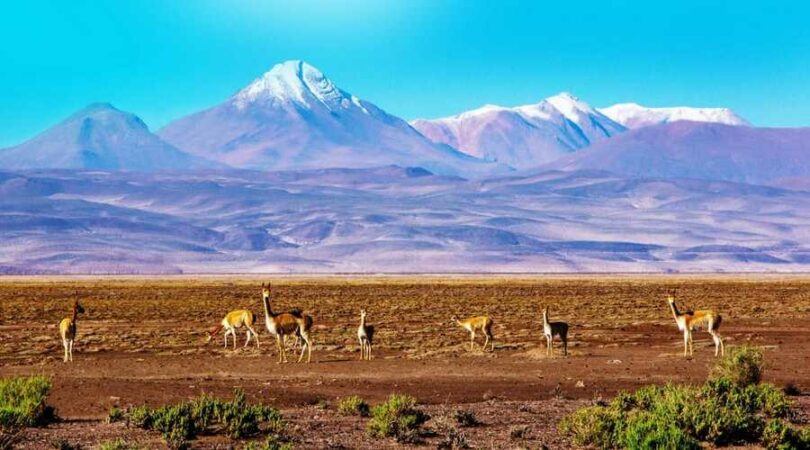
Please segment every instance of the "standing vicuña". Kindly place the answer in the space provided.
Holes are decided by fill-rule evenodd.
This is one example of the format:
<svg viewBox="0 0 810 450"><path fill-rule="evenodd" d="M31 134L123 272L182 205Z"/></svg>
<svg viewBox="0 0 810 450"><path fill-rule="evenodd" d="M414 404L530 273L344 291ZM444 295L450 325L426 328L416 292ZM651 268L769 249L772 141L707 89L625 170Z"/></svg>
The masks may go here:
<svg viewBox="0 0 810 450"><path fill-rule="evenodd" d="M73 346L76 335L77 327L77 315L84 312L84 308L80 305L78 301L75 301L73 306L72 315L73 316L62 319L59 325L59 329L64 349L64 362L73 361L72 354Z"/></svg>
<svg viewBox="0 0 810 450"><path fill-rule="evenodd" d="M303 320L304 325L303 330L308 334L312 328L313 322L313 318L309 315L302 312L299 308L294 308L289 311L289 313ZM302 339L299 334L295 334L295 340L293 346L294 350L302 347Z"/></svg>
<svg viewBox="0 0 810 450"><path fill-rule="evenodd" d="M487 344L492 342L491 347L494 352L494 338L492 334L492 330L493 321L487 316L481 316L469 318L464 320L459 320L455 315L451 319L451 323L459 326L469 331L471 335L470 350L474 351L474 343L476 331L481 330L486 336L485 342L482 349L486 352Z"/></svg>
<svg viewBox="0 0 810 450"><path fill-rule="evenodd" d="M227 343L228 335L233 335L233 347L235 350L237 338L236 330L244 326L246 327L246 341L244 346L247 347L252 336L255 337L257 348L260 346L258 335L253 327L255 320L255 314L249 310L235 310L226 314L222 320L220 325L210 332L207 342L210 342L214 335L225 328L224 339L224 347L227 348Z"/></svg>
<svg viewBox="0 0 810 450"><path fill-rule="evenodd" d="M290 336L297 335L303 340L303 344L298 362L303 359L305 349L308 354L307 362L311 362L311 343L308 331L306 329L306 322L304 318L288 313L279 313L277 314L272 311L270 299L271 291L270 283L266 285L262 284L262 298L265 312L266 326L271 335L276 336L277 347L279 354L279 362L287 362L286 351L284 344L284 336Z"/></svg>
<svg viewBox="0 0 810 450"><path fill-rule="evenodd" d="M711 335L715 345L715 356L724 355L724 344L718 330L722 322L722 317L713 310L686 311L682 313L679 311L672 296L668 296L668 301L677 325L684 335L684 356L693 355L693 342L692 333L695 329L705 325L708 332Z"/></svg>
<svg viewBox="0 0 810 450"><path fill-rule="evenodd" d="M373 325L367 325L366 320L367 312L364 310L360 310L360 324L357 333L360 344L361 353L360 358L362 360L372 360L372 352L373 338L375 329Z"/></svg>
<svg viewBox="0 0 810 450"><path fill-rule="evenodd" d="M547 356L551 356L553 352L553 340L554 336L558 336L562 342L563 346L563 355L567 357L568 331L569 327L567 323L563 322L549 322L548 306L543 309L543 331L547 344Z"/></svg>

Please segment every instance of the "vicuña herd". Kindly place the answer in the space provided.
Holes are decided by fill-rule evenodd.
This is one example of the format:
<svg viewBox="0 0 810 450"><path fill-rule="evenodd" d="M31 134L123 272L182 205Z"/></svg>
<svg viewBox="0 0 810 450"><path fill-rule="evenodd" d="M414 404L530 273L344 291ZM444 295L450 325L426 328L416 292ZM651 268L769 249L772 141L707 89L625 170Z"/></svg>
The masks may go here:
<svg viewBox="0 0 810 450"><path fill-rule="evenodd" d="M306 351L308 364L311 360L312 344L310 334L313 323L313 317L296 308L285 312L274 312L272 306L270 284L261 283L262 303L264 308L266 329L275 338L279 364L287 362L285 341L288 336L295 339L294 349L300 347L301 351L297 362L302 362ZM670 295L667 300L679 330L683 332L684 346L684 356L693 355L693 331L702 327L711 335L715 345L715 356L724 355L724 342L718 331L723 319L715 310L680 311L675 302L674 297ZM244 346L247 347L251 338L255 338L257 348L261 347L258 334L254 328L256 317L250 309L239 309L228 312L217 327L210 332L207 341L211 341L215 335L224 329L224 347L227 348L229 334L233 339L232 348L236 348L237 330L245 328L246 338ZM450 324L458 326L470 332L470 351L474 351L476 333L480 331L485 337L482 350L486 351L488 346L494 351L493 321L491 317L484 315L461 320L453 316ZM543 334L546 340L548 357L552 355L555 336L561 342L563 355L567 357L569 324L562 322L550 322L549 317L549 308L545 307L542 313ZM64 362L73 362L73 346L76 335L78 314L84 313L84 308L75 300L72 310L72 315L63 319L59 324L59 330L64 349ZM375 327L367 323L367 312L364 308L360 312L360 321L357 331L361 360L371 360Z"/></svg>

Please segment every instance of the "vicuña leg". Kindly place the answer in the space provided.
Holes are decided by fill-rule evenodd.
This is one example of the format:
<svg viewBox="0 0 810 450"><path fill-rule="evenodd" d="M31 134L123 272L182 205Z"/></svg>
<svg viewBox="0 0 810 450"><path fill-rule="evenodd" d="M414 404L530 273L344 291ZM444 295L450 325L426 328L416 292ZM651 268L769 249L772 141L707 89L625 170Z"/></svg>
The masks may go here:
<svg viewBox="0 0 810 450"><path fill-rule="evenodd" d="M715 356L724 355L724 346L723 341L720 335L715 331L711 330L712 331L709 331L715 344Z"/></svg>
<svg viewBox="0 0 810 450"><path fill-rule="evenodd" d="M684 331L684 356L689 356L689 339L690 341L689 333L688 331Z"/></svg>
<svg viewBox="0 0 810 450"><path fill-rule="evenodd" d="M309 335L305 332L301 332L300 335L303 340L302 346L301 353L298 360L299 364L302 360L304 355L305 348L307 352L307 363L311 363L311 341Z"/></svg>
<svg viewBox="0 0 810 450"><path fill-rule="evenodd" d="M252 327L248 326L248 332L252 334L254 339L255 339L257 348L260 348L260 344L259 340L258 335L254 329ZM247 342L246 345L247 347Z"/></svg>
<svg viewBox="0 0 810 450"><path fill-rule="evenodd" d="M287 362L283 339L282 336L278 335L276 337L277 345L277 349L279 353L279 356L278 363L285 363Z"/></svg>

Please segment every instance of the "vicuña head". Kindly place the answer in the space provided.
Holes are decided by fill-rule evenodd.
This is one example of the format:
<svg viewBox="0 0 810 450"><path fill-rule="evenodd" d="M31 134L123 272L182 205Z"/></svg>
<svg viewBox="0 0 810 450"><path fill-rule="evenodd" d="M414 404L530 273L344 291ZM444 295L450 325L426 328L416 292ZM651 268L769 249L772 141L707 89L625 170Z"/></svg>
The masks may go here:
<svg viewBox="0 0 810 450"><path fill-rule="evenodd" d="M262 283L262 297L265 298L269 298L271 294L271 285L269 282L266 284Z"/></svg>

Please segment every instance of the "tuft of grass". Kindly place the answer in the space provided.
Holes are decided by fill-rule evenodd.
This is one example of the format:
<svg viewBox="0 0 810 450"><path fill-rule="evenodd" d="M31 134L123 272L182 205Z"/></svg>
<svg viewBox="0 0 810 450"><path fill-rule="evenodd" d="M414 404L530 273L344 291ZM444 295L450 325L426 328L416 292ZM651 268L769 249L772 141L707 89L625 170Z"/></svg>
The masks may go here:
<svg viewBox="0 0 810 450"><path fill-rule="evenodd" d="M293 450L293 446L292 443L286 442L281 442L277 436L271 436L266 439L263 443L251 442L247 444L243 448L243 450Z"/></svg>
<svg viewBox="0 0 810 450"><path fill-rule="evenodd" d="M734 349L727 355L720 359L713 369L711 374L711 378L718 379L726 379L737 385L742 387L759 384L761 380L764 367L764 357L761 349L749 346L742 346Z"/></svg>
<svg viewBox="0 0 810 450"><path fill-rule="evenodd" d="M481 425L481 423L473 412L459 409L454 412L453 416L458 426L463 427L473 427Z"/></svg>
<svg viewBox="0 0 810 450"><path fill-rule="evenodd" d="M117 407L113 406L110 410L106 419L106 423L110 424L118 422L123 421L125 417L124 411Z"/></svg>
<svg viewBox="0 0 810 450"><path fill-rule="evenodd" d="M367 426L367 433L370 437L377 438L391 437L402 443L415 443L420 441L423 433L422 426L430 417L416 406L416 400L413 396L398 394L391 394L387 401L372 408L371 413L372 417Z"/></svg>
<svg viewBox="0 0 810 450"><path fill-rule="evenodd" d="M128 410L128 411L125 415L128 425L130 423L136 427L146 429L152 429L152 411L145 405L140 406L136 406Z"/></svg>
<svg viewBox="0 0 810 450"><path fill-rule="evenodd" d="M33 376L29 377L19 377L0 379L0 434L13 434L25 427L44 425L55 419L54 410L46 405L46 399L51 387L51 380L43 376Z"/></svg>
<svg viewBox="0 0 810 450"><path fill-rule="evenodd" d="M525 425L512 425L509 430L510 438L514 440L525 439L528 435L529 431L529 427Z"/></svg>
<svg viewBox="0 0 810 450"><path fill-rule="evenodd" d="M204 394L191 400L174 405L168 405L152 410L145 406L136 407L130 410L127 418L129 422L141 428L160 432L169 447L175 449L188 448L189 442L202 433L223 434L233 439L238 439L256 435L262 430L273 435L281 435L287 426L278 410L266 405L248 405L244 392L240 389L235 389L233 400L226 402Z"/></svg>
<svg viewBox="0 0 810 450"><path fill-rule="evenodd" d="M51 442L51 447L57 450L82 450L83 446L80 444L74 444L65 439L58 439Z"/></svg>
<svg viewBox="0 0 810 450"><path fill-rule="evenodd" d="M139 450L142 448L134 444L133 444L123 439L117 439L115 440L106 442L99 444L98 450Z"/></svg>
<svg viewBox="0 0 810 450"><path fill-rule="evenodd" d="M21 432L17 431L6 431L0 430L0 450L12 450L16 444L22 441Z"/></svg>
<svg viewBox="0 0 810 450"><path fill-rule="evenodd" d="M802 394L802 392L800 388L793 383L788 382L784 385L782 390L786 395L791 396L798 396Z"/></svg>
<svg viewBox="0 0 810 450"><path fill-rule="evenodd" d="M361 397L355 395L338 399L337 410L341 415L356 415L366 417L370 415L370 408L368 403Z"/></svg>
<svg viewBox="0 0 810 450"><path fill-rule="evenodd" d="M752 383L761 375L762 355L745 349L718 362L710 378L701 386L686 386L672 385L644 387L633 393L622 393L606 405L583 408L566 417L560 424L560 430L572 436L578 445L608 448L700 449L703 442L718 446L737 444L780 442L801 442L798 437L807 430L794 430L779 426L793 416L790 402L782 391L772 385Z"/></svg>
<svg viewBox="0 0 810 450"><path fill-rule="evenodd" d="M444 438L437 443L437 449L442 450L458 450L469 449L471 447L464 433L460 431L457 428L453 427L448 429Z"/></svg>

